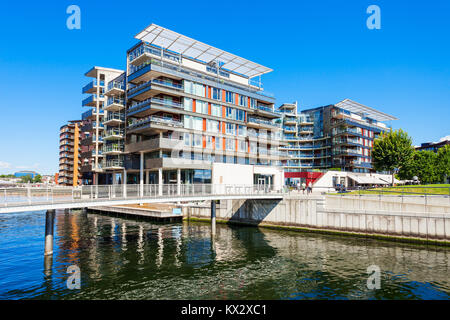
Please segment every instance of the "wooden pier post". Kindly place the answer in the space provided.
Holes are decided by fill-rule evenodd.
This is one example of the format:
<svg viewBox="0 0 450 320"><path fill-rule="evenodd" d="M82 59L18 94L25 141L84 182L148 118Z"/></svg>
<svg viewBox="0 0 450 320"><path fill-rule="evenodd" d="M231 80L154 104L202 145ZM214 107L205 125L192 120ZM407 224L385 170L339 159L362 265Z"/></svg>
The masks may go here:
<svg viewBox="0 0 450 320"><path fill-rule="evenodd" d="M213 237L216 233L216 200L211 200L211 234Z"/></svg>
<svg viewBox="0 0 450 320"><path fill-rule="evenodd" d="M45 248L44 255L52 255L53 253L53 240L54 228L55 210L47 210L46 214L45 235Z"/></svg>

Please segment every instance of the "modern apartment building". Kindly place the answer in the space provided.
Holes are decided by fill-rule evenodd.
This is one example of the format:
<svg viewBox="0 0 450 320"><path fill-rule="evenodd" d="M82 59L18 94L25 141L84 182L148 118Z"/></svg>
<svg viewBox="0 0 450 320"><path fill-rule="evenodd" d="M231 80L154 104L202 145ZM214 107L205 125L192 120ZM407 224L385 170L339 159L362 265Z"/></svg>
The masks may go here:
<svg viewBox="0 0 450 320"><path fill-rule="evenodd" d="M114 90L108 90L107 84L116 78L121 76L124 77L124 71L120 70L100 67L94 67L84 74L91 79L82 89L82 94L89 94L82 102L82 106L90 109L82 114L83 126L81 127L82 137L81 141L82 151L81 158L82 164L81 171L84 184L103 184L108 183L108 177L104 174L105 170L111 168L115 160L123 151L124 126L125 126L124 102L122 100L122 105L117 105L120 99L120 94ZM122 87L122 94L125 92ZM104 94L108 92L108 97Z"/></svg>
<svg viewBox="0 0 450 320"><path fill-rule="evenodd" d="M311 109L304 110L298 113L296 104L284 104L278 109L283 116L283 134L289 145L285 147L293 158L285 162L286 178L299 178L303 176L294 172L302 172L320 169L338 168L345 171L365 173L372 172L372 160L371 155L374 139L382 132L388 130L387 121L396 120L395 117L353 101L348 98L338 103Z"/></svg>
<svg viewBox="0 0 450 320"><path fill-rule="evenodd" d="M424 150L431 151L437 153L439 149L445 147L446 145L450 145L450 140L443 140L439 142L432 142L422 143L421 146L415 147L416 152L417 151L421 151Z"/></svg>
<svg viewBox="0 0 450 320"><path fill-rule="evenodd" d="M297 103L290 104L286 103L277 109L283 115L282 119L283 127L283 135L284 139L288 144L280 148L286 150L290 156L289 160L284 161L285 172L298 172L307 171L313 169L323 169L331 167L331 139L329 135L324 134L322 127L320 115L315 112L298 112L298 108Z"/></svg>
<svg viewBox="0 0 450 320"><path fill-rule="evenodd" d="M81 163L80 152L81 151L80 144L80 121L71 121L60 128L60 141L59 164L58 184L68 186L76 186L81 185L81 176L80 167Z"/></svg>
<svg viewBox="0 0 450 320"><path fill-rule="evenodd" d="M92 146L92 156L83 158L83 164L99 178L85 181L94 184L113 183L178 184L205 183L222 183L238 172L251 172L253 183L274 185L278 176L282 177L281 160L286 158L286 153L278 149L282 144L280 114L274 111L275 99L263 91L261 75L273 71L268 68L162 27L152 24L134 37L140 41L127 51L127 64L126 73L119 70L95 67L85 75L95 78L82 92L93 94L82 103L93 108L83 115L83 119L92 121L96 129L90 134L86 143ZM238 184L242 175L233 180ZM224 174L224 167L231 171Z"/></svg>

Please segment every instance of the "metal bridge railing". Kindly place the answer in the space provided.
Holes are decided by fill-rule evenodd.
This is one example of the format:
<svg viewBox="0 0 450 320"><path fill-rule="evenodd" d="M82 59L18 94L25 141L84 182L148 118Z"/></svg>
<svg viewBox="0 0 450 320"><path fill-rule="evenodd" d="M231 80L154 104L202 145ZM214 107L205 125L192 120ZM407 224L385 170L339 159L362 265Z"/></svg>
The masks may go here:
<svg viewBox="0 0 450 320"><path fill-rule="evenodd" d="M234 185L192 184L146 184L142 185L138 184L127 185L119 184L117 185L88 185L76 187L22 187L0 188L0 207L10 207L36 205L95 202L109 200L125 200L130 199L180 197L197 197L217 195L217 196L232 195L240 196L245 195L262 195L267 194L274 195L283 193L283 190L275 190L273 186L265 185Z"/></svg>

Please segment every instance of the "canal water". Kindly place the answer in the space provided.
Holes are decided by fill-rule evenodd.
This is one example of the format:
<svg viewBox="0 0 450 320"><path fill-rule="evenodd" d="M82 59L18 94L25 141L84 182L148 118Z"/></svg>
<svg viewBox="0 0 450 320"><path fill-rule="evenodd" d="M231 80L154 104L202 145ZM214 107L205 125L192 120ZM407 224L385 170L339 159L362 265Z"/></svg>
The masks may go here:
<svg viewBox="0 0 450 320"><path fill-rule="evenodd" d="M55 245L52 259L43 259L45 212L6 214L0 216L0 299L450 299L450 249L315 234L222 225L218 224L215 239L211 241L210 224L189 222L167 224L118 218L74 211L67 213L57 210L55 222ZM80 289L67 289L68 268L73 265L80 269ZM379 288L368 289L367 282L369 276L367 269L370 265L380 269Z"/></svg>

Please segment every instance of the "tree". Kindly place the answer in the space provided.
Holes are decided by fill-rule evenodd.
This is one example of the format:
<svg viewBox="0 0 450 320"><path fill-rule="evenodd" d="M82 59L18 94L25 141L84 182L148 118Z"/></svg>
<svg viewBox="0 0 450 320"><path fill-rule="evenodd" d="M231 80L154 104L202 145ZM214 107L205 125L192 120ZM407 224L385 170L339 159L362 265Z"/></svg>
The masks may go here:
<svg viewBox="0 0 450 320"><path fill-rule="evenodd" d="M38 174L34 177L33 182L36 183L41 183L42 181L42 176Z"/></svg>
<svg viewBox="0 0 450 320"><path fill-rule="evenodd" d="M31 176L32 175L25 175L21 177L21 182L23 183L27 183L31 182L29 183L33 182L33 180Z"/></svg>
<svg viewBox="0 0 450 320"><path fill-rule="evenodd" d="M439 149L437 155L436 163L437 171L437 175L439 176L440 180L439 182L446 182L447 178L450 177L450 145L446 145L446 146Z"/></svg>
<svg viewBox="0 0 450 320"><path fill-rule="evenodd" d="M399 129L400 130L386 132L382 133L379 138L375 139L372 154L374 169L378 171L389 171L392 175L392 184L394 184L394 175L395 169L401 169L408 165L412 159L414 151L411 138L403 130Z"/></svg>
<svg viewBox="0 0 450 320"><path fill-rule="evenodd" d="M431 151L415 151L413 157L413 159L399 172L399 176L403 179L412 179L413 176L417 176L422 184L437 183L440 179L436 165L437 161L437 154Z"/></svg>

